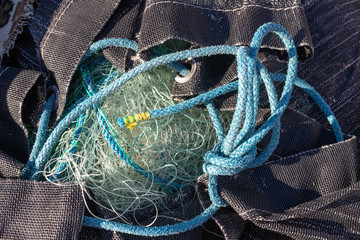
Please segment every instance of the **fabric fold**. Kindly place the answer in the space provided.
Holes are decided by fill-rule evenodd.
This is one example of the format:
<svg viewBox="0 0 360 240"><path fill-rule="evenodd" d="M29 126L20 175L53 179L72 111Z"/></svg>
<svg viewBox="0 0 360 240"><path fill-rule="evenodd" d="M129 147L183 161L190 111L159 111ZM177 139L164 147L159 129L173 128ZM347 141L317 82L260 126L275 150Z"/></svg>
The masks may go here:
<svg viewBox="0 0 360 240"><path fill-rule="evenodd" d="M356 137L352 137L345 141L325 146L288 157L266 163L257 168L245 171L235 176L220 178L219 185L221 195L230 205L245 221L249 221L261 228L283 234L296 239L312 239L316 237L328 239L359 239L359 227L357 214L360 210L360 199L359 166L357 154Z"/></svg>
<svg viewBox="0 0 360 240"><path fill-rule="evenodd" d="M263 24L269 22L275 22L285 27L294 38L296 46L301 47L312 48L311 38L303 8L300 0L292 1L274 0L250 1L228 1L220 3L193 0L183 1L147 0L143 13L141 27L139 33L139 52L144 51L169 39L181 39L200 46L206 46L223 44L230 45L244 45L249 46L254 32ZM262 47L267 48L281 50L285 50L283 45L279 39L275 36L271 35L264 40Z"/></svg>
<svg viewBox="0 0 360 240"><path fill-rule="evenodd" d="M139 0L123 0L114 12L109 20L103 28L96 38L96 40L100 40L104 38L117 38L134 39L136 31L136 25L142 4L143 1ZM128 60L128 55L131 53L129 49L111 47L101 50L105 57L123 73L127 70L130 63Z"/></svg>
<svg viewBox="0 0 360 240"><path fill-rule="evenodd" d="M57 186L52 183L29 181L14 179L0 179L0 238L5 239L26 239L30 240L53 239L77 239L81 227L83 210L84 206L83 204L81 191L79 187L75 185L67 186Z"/></svg>
<svg viewBox="0 0 360 240"><path fill-rule="evenodd" d="M285 111L281 119L282 129L279 145L273 156L261 166L243 171L233 176L219 176L219 193L231 205L220 210L213 218L222 230L226 239L293 239L302 239L306 236L318 236L333 239L346 232L355 232L359 230L356 221L356 214L339 217L328 209L328 212L320 212L330 204L335 204L352 194L356 194L360 173L357 151L356 137L350 137L343 142L335 143L333 134L316 121L290 108ZM310 228L303 231L299 224L283 223L287 219L292 220L298 217L303 223L307 223L307 218L313 218L310 223L326 219L333 228L339 230L327 235L322 235L321 231L327 231L327 225L318 226L318 230ZM204 208L211 204L207 191L208 175L203 175L198 179L197 188L198 197ZM258 121L260 125L267 114L261 113ZM352 203L358 204L358 198L352 197ZM342 228L338 228L338 222L345 223ZM259 148L265 144L267 139L259 144ZM349 216L354 219L350 221L346 220ZM344 235L351 238L355 235ZM308 136L312 136L310 141Z"/></svg>
<svg viewBox="0 0 360 240"><path fill-rule="evenodd" d="M56 0L49 3L46 1L41 1L37 7L32 21L29 27L35 41L40 48L40 53L46 67L53 75L60 93L59 96L59 106L57 112L57 117L60 117L65 105L68 87L75 72L83 56L91 44L112 15L121 0L86 1L60 0Z"/></svg>
<svg viewBox="0 0 360 240"><path fill-rule="evenodd" d="M18 68L10 67L2 67L0 70L0 113L1 117L0 122L0 140L2 144L0 148L3 152L22 162L26 162L29 154L27 134L28 133L25 125L31 125L36 126L36 119L40 119L41 112L46 99L45 76L40 72Z"/></svg>

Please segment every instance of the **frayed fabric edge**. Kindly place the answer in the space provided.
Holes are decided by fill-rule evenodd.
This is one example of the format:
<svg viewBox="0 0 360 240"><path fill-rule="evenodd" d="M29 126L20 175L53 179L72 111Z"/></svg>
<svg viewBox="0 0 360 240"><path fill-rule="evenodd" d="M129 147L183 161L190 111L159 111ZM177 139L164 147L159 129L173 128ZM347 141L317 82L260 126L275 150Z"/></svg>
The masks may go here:
<svg viewBox="0 0 360 240"><path fill-rule="evenodd" d="M34 13L33 0L26 0L23 2L18 3L15 7L16 7L20 4L24 4L24 7L20 10L24 12L20 15L15 17L15 19L11 27L11 29L9 33L9 37L3 44L3 52L0 52L0 65L4 56L6 55L8 56L11 49L14 47L16 39L17 39L18 35L22 33L23 29L23 28L33 16Z"/></svg>

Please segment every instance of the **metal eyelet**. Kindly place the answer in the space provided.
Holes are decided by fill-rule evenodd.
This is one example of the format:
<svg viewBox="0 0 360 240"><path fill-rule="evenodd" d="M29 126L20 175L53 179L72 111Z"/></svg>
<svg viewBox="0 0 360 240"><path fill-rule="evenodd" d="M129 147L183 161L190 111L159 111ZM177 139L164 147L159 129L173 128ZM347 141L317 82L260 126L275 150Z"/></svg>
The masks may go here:
<svg viewBox="0 0 360 240"><path fill-rule="evenodd" d="M191 66L190 72L189 74L185 76L181 76L177 74L176 73L175 80L176 82L181 83L185 83L189 81L192 78L195 73L197 65L195 60L191 58L188 59L183 62Z"/></svg>

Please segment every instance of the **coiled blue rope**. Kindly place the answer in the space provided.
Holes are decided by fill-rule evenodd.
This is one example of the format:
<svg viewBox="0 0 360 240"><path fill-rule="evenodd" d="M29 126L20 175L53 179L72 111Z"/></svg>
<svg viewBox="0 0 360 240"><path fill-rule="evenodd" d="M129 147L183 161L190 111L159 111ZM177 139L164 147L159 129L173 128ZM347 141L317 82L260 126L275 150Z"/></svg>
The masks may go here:
<svg viewBox="0 0 360 240"><path fill-rule="evenodd" d="M178 112L202 103L207 107L217 133L219 141L214 148L204 156L205 163L203 167L204 172L209 174L209 193L212 204L198 216L188 221L172 225L153 227L135 226L84 216L83 225L137 235L148 236L158 236L176 234L192 229L202 224L212 216L219 208L228 205L217 192L217 179L219 175L230 175L238 173L244 169L258 166L268 159L278 144L280 133L280 119L289 101L294 85L298 86L311 96L326 116L334 132L337 141L342 141L343 137L338 122L328 106L318 93L310 86L296 77L297 67L297 57L295 45L289 33L280 25L273 23L269 23L260 27L255 34L249 49L245 47L229 46L215 46L179 52L158 57L130 70L103 90L93 95L76 106L55 128L38 153L35 161L37 168L42 169L52 148L62 133L72 120L80 116L90 107L100 101L137 75L157 66L186 59L221 54L230 54L236 56L238 64L238 81L234 82L198 96L189 100L167 108L150 111L151 118L158 117ZM289 59L287 74L269 74L266 69L257 58L258 51L263 38L270 32L274 32L281 38L288 52ZM238 96L236 108L228 134L226 135L218 114L211 100L216 97L238 89ZM271 115L259 129L255 129L258 108L260 83L264 83L270 103ZM137 47L135 42L122 39L105 39L92 45L84 58L85 59L95 52L105 47L114 46L130 48L136 51ZM262 153L257 155L256 144L271 130L271 139ZM279 100L275 90L274 81L284 81L284 87ZM124 127L124 122L120 118L118 122Z"/></svg>

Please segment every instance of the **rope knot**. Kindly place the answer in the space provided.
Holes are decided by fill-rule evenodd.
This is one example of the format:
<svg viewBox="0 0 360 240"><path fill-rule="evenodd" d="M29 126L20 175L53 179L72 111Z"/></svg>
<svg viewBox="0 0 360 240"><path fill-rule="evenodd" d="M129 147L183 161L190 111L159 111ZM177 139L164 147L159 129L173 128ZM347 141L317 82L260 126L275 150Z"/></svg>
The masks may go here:
<svg viewBox="0 0 360 240"><path fill-rule="evenodd" d="M220 146L218 146L216 150L212 150L207 152L204 157L203 172L214 175L232 175L237 173L245 169L248 164L253 161L256 155L256 147L251 148L250 150L241 156L236 157L232 156L225 155L224 153L220 151Z"/></svg>

